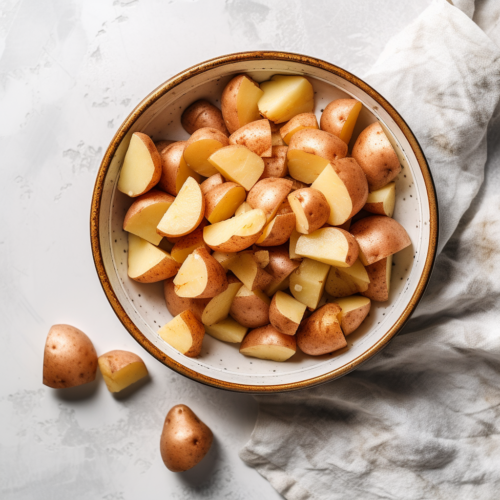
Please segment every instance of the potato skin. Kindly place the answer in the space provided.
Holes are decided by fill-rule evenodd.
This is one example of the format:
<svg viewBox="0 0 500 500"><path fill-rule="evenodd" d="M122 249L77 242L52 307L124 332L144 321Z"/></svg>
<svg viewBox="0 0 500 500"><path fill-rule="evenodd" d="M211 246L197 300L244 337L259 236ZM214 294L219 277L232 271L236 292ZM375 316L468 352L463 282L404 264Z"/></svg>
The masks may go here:
<svg viewBox="0 0 500 500"><path fill-rule="evenodd" d="M296 351L297 343L295 337L291 335L287 335L281 332L269 323L268 325L252 330L247 333L240 346L240 350L258 345L268 345L281 346Z"/></svg>
<svg viewBox="0 0 500 500"><path fill-rule="evenodd" d="M237 295L233 300L230 310L230 315L239 323L243 326L250 328L257 328L269 324L269 305L263 301L256 295L239 296Z"/></svg>
<svg viewBox="0 0 500 500"><path fill-rule="evenodd" d="M359 101L352 99L338 99L329 103L324 110L321 116L320 123L320 128L338 137L340 137L344 124L349 114L353 108Z"/></svg>
<svg viewBox="0 0 500 500"><path fill-rule="evenodd" d="M283 125L280 129L280 134L284 142L290 142L290 140L293 135L287 138L288 135L294 130L299 127L306 128L319 129L318 124L316 116L312 113L301 113L296 115Z"/></svg>
<svg viewBox="0 0 500 500"><path fill-rule="evenodd" d="M328 220L330 213L330 207L324 194L318 190L313 188L304 188L291 192L287 200L294 199L298 201L308 222L308 229L306 234L309 234L322 227ZM297 232L299 229L297 223Z"/></svg>
<svg viewBox="0 0 500 500"><path fill-rule="evenodd" d="M366 266L370 265L411 245L411 241L404 227L392 218L385 216L376 215L363 218L351 226L350 232L355 238L358 243L363 264ZM367 260L363 263L363 256Z"/></svg>
<svg viewBox="0 0 500 500"><path fill-rule="evenodd" d="M347 145L339 138L327 132L321 130L308 128L300 130L293 135L289 145L288 152L295 150L299 150L322 157L329 161L344 158L347 154Z"/></svg>
<svg viewBox="0 0 500 500"><path fill-rule="evenodd" d="M181 123L183 127L189 134L193 134L197 129L208 127L217 129L228 137L229 134L224 122L221 111L215 106L203 98L194 102L186 108L181 117Z"/></svg>
<svg viewBox="0 0 500 500"><path fill-rule="evenodd" d="M225 181L221 174L217 173L209 177L199 185L204 196L212 189L224 183Z"/></svg>
<svg viewBox="0 0 500 500"><path fill-rule="evenodd" d="M272 276L276 282L281 282L289 276L295 269L299 267L300 262L295 260L290 259L288 249L285 245L278 247L273 247L268 249L269 253L269 264L265 267L266 272Z"/></svg>
<svg viewBox="0 0 500 500"><path fill-rule="evenodd" d="M401 172L401 166L398 158L391 144L385 134L379 122L375 122L363 130L358 137L352 149L352 156L358 163L365 173L369 186L371 192L381 188L393 180Z"/></svg>
<svg viewBox="0 0 500 500"><path fill-rule="evenodd" d="M336 303L330 303L323 306L315 311L306 321L302 323L296 335L299 348L305 353L311 355L316 356L329 353L346 347L347 343L338 321L338 315L342 310Z"/></svg>
<svg viewBox="0 0 500 500"><path fill-rule="evenodd" d="M234 182L228 181L230 182L225 182L212 188L205 196L205 215L206 219L210 220L212 213L217 206L226 195L230 191L234 190L242 192L240 194L242 202L245 200L246 193L243 187L238 184ZM220 220L211 220L211 222L217 222ZM234 212L230 214L231 218L234 214ZM237 207L233 210L236 211Z"/></svg>
<svg viewBox="0 0 500 500"><path fill-rule="evenodd" d="M174 196L178 194L176 185L177 175L187 141L177 141L161 149L160 154L162 165L162 170L160 179L158 185L159 188Z"/></svg>
<svg viewBox="0 0 500 500"><path fill-rule="evenodd" d="M197 130L193 133L186 143L186 148L195 142L202 140L214 140L220 142L223 148L224 147L229 145L229 141L227 136L223 134L220 130L210 127L205 127Z"/></svg>
<svg viewBox="0 0 500 500"><path fill-rule="evenodd" d="M229 138L229 145L242 145L246 147L256 154L262 157L272 157L272 144L271 129L269 120L264 119L251 122L241 127L231 134Z"/></svg>
<svg viewBox="0 0 500 500"><path fill-rule="evenodd" d="M181 404L173 407L168 413L165 419L160 441L160 452L164 463L167 468L174 472L182 472L190 469L202 460L208 452L213 442L213 434L209 427L200 420L189 407Z"/></svg>
<svg viewBox="0 0 500 500"><path fill-rule="evenodd" d="M136 198L132 204L129 208L125 216L123 223L123 229L126 230L126 227L130 219L139 213L144 209L153 204L162 202L172 204L175 198L171 195L157 189L153 189L148 192Z"/></svg>
<svg viewBox="0 0 500 500"><path fill-rule="evenodd" d="M190 310L194 314L195 318L201 322L202 315L205 308L211 299L209 298L200 299L196 298L189 298L179 297L175 292L175 286L173 282L173 278L164 281L164 291L166 306L173 318L186 310Z"/></svg>
<svg viewBox="0 0 500 500"><path fill-rule="evenodd" d="M165 258L159 263L139 276L133 277L129 276L132 280L142 283L155 283L172 277L176 275L179 269L181 264L179 263L171 257Z"/></svg>
<svg viewBox="0 0 500 500"><path fill-rule="evenodd" d="M47 336L44 353L43 374L43 384L52 388L69 388L92 382L95 378L98 363L96 351L89 337L80 330L72 326L63 324L52 325Z"/></svg>
<svg viewBox="0 0 500 500"><path fill-rule="evenodd" d="M179 267L185 261L178 258L180 257L178 252L182 252L183 250L196 245L198 248L203 247L209 250L209 247L205 243L203 239L203 229L208 223L204 218L199 225L195 230L188 234L179 238L175 243L171 251L171 256L175 261L179 263Z"/></svg>
<svg viewBox="0 0 500 500"><path fill-rule="evenodd" d="M129 351L119 350L113 350L101 355L98 359L99 364L104 361L108 366L112 374L119 371L130 364L135 363L140 363L144 364L143 360L136 354Z"/></svg>
<svg viewBox="0 0 500 500"><path fill-rule="evenodd" d="M272 219L292 188L292 182L286 179L276 178L266 178L257 182L248 193L246 201L254 209L259 208L263 210L266 216L268 222Z"/></svg>
<svg viewBox="0 0 500 500"><path fill-rule="evenodd" d="M387 301L389 298L389 294L386 271L387 262L387 258L384 258L370 265L365 268L368 274L370 281L367 291L361 292L361 295L369 298L374 301L383 302Z"/></svg>
<svg viewBox="0 0 500 500"><path fill-rule="evenodd" d="M272 153L271 157L263 158L264 162L264 170L259 180L267 178L283 178L288 174L287 157L288 146L272 146Z"/></svg>
<svg viewBox="0 0 500 500"><path fill-rule="evenodd" d="M188 327L190 331L192 338L192 344L188 351L184 353L185 356L195 358L201 353L202 343L205 333L205 329L203 324L195 317L194 313L190 310L186 310L180 314L184 322Z"/></svg>
<svg viewBox="0 0 500 500"><path fill-rule="evenodd" d="M276 304L276 293L272 299L269 311L269 316L271 325L279 331L284 334L294 336L296 332L300 325L294 322L280 312Z"/></svg>
<svg viewBox="0 0 500 500"><path fill-rule="evenodd" d="M362 323L369 313L371 306L371 302L360 308L347 313L342 317L341 324L342 331L343 331L345 336L349 335L357 329Z"/></svg>

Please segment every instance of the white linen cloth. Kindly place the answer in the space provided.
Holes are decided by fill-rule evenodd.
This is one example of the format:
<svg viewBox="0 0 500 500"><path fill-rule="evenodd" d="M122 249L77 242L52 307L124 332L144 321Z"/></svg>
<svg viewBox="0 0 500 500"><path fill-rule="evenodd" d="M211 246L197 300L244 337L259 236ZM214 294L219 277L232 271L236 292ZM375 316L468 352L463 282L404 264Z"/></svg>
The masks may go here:
<svg viewBox="0 0 500 500"><path fill-rule="evenodd" d="M365 79L393 103L417 136L428 159L435 180L440 206L440 231L439 254L426 295L403 332L382 353L347 376L323 386L294 393L258 397L260 408L256 428L240 455L289 500L324 499L468 499L500 499L500 106L500 50L472 20L473 2L460 2L466 13L444 0L435 0L427 10L389 43Z"/></svg>

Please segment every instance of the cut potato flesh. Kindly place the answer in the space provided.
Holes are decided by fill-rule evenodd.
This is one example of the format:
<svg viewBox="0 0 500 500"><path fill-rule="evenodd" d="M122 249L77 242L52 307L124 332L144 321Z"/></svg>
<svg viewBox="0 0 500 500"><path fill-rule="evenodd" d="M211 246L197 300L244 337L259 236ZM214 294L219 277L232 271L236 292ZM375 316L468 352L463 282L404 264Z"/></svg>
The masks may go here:
<svg viewBox="0 0 500 500"><path fill-rule="evenodd" d="M339 137L347 144L349 144L355 126L360 112L362 108L362 102L357 102L353 107L349 113L347 118L343 126Z"/></svg>
<svg viewBox="0 0 500 500"><path fill-rule="evenodd" d="M328 160L319 156L299 150L289 150L287 154L287 165L290 176L299 181L309 184L313 183L329 163Z"/></svg>
<svg viewBox="0 0 500 500"><path fill-rule="evenodd" d="M262 234L257 241L257 245L268 246L278 246L287 242L295 227L295 216L292 212L287 214L277 215L264 229Z"/></svg>
<svg viewBox="0 0 500 500"><path fill-rule="evenodd" d="M321 262L305 258L300 265L290 276L290 291L295 298L312 309L316 308L324 292L326 281L330 266Z"/></svg>
<svg viewBox="0 0 500 500"><path fill-rule="evenodd" d="M313 183L311 187L320 191L324 194L330 207L330 215L327 222L331 225L338 226L346 222L351 215L353 207L352 200L344 183L337 174L331 165L328 164Z"/></svg>
<svg viewBox="0 0 500 500"><path fill-rule="evenodd" d="M347 268L342 268L341 273L350 277L354 282L358 288L359 292L366 290L367 287L370 281L368 274L360 259L357 259L355 263L351 266Z"/></svg>
<svg viewBox="0 0 500 500"><path fill-rule="evenodd" d="M216 251L212 253L212 257L216 259L227 272L228 269L228 265L231 259L237 256L237 253L233 252L222 252Z"/></svg>
<svg viewBox="0 0 500 500"><path fill-rule="evenodd" d="M235 212L235 216L238 216L250 211L253 210L253 209L248 202L244 201L236 210Z"/></svg>
<svg viewBox="0 0 500 500"><path fill-rule="evenodd" d="M260 113L268 119L276 123L282 123L289 120L298 114L312 112L314 105L314 91L312 85L306 78L299 76L290 76L274 75L271 80L260 84L260 86L264 93L258 103Z"/></svg>
<svg viewBox="0 0 500 500"><path fill-rule="evenodd" d="M340 322L344 335L348 335L358 328L370 311L371 303L370 298L359 296L348 296L350 297L340 298L334 302L341 307Z"/></svg>
<svg viewBox="0 0 500 500"><path fill-rule="evenodd" d="M304 314L306 307L306 305L295 299L289 295L283 292L279 291L276 294L275 300L276 306L282 315L286 317L295 323L300 324Z"/></svg>
<svg viewBox="0 0 500 500"><path fill-rule="evenodd" d="M162 239L162 236L157 233L156 229L160 221L171 205L171 203L163 202L157 202L141 210L134 216L128 219L127 224L123 229L126 231L140 237L154 245L158 245Z"/></svg>
<svg viewBox="0 0 500 500"><path fill-rule="evenodd" d="M209 177L218 173L216 169L209 161L209 157L224 146L220 142L214 139L202 139L188 145L184 151L184 158L187 164L187 166L202 176Z"/></svg>
<svg viewBox="0 0 500 500"><path fill-rule="evenodd" d="M261 117L259 113L258 104L259 100L264 93L257 85L247 78L243 78L237 96L237 110L239 125L241 127L249 123L260 119Z"/></svg>
<svg viewBox="0 0 500 500"><path fill-rule="evenodd" d="M245 355L261 359L282 362L287 360L294 355L296 351L283 346L267 345L257 345L240 349L240 352Z"/></svg>
<svg viewBox="0 0 500 500"><path fill-rule="evenodd" d="M205 201L199 185L192 177L189 177L184 184L174 201L161 220L157 227L157 232L163 236L172 237L178 237L186 235L195 229L201 221L203 217L205 209Z"/></svg>
<svg viewBox="0 0 500 500"><path fill-rule="evenodd" d="M100 369L107 387L110 392L119 392L149 374L143 361L138 362L134 362L127 365L123 368L113 373L111 371L108 366L102 363L99 363Z"/></svg>
<svg viewBox="0 0 500 500"><path fill-rule="evenodd" d="M350 263L349 260L350 245L345 235L342 231L335 228L324 228L315 231L308 235L303 235L298 239L295 250L297 254L337 267L349 267Z"/></svg>
<svg viewBox="0 0 500 500"><path fill-rule="evenodd" d="M271 276L263 270L260 264L252 253L243 253L231 260L227 267L229 270L233 272L236 277L250 290L263 289L269 285L272 280Z"/></svg>
<svg viewBox="0 0 500 500"><path fill-rule="evenodd" d="M232 318L227 318L217 323L206 327L206 333L217 339L225 342L234 343L241 343L247 332L248 328L241 325Z"/></svg>
<svg viewBox="0 0 500 500"><path fill-rule="evenodd" d="M193 344L193 337L190 328L183 318L183 314L182 312L159 330L159 335L164 341L183 354L187 353L191 348Z"/></svg>
<svg viewBox="0 0 500 500"><path fill-rule="evenodd" d="M245 189L237 185L233 185L233 188L226 192L224 196L220 199L207 218L211 224L225 220L226 220L234 215L238 207L244 202L246 195Z"/></svg>
<svg viewBox="0 0 500 500"><path fill-rule="evenodd" d="M369 212L392 217L394 212L395 202L395 183L392 182L380 189L369 193L367 201L364 208Z"/></svg>
<svg viewBox="0 0 500 500"><path fill-rule="evenodd" d="M205 308L202 315L202 323L207 326L213 325L220 322L228 317L230 309L233 299L243 284L237 282L229 284L227 289L223 292L211 299Z"/></svg>
<svg viewBox="0 0 500 500"><path fill-rule="evenodd" d="M284 280L280 281L276 280L276 281L271 282L265 290L265 293L270 297L272 297L275 293L279 291L283 291L289 288L290 278L289 276L284 279Z"/></svg>
<svg viewBox="0 0 500 500"><path fill-rule="evenodd" d="M345 297L359 292L363 292L367 290L370 282L367 272L360 260L358 259L351 267L343 268L332 267L328 276L326 287L326 292L333 297Z"/></svg>
<svg viewBox="0 0 500 500"><path fill-rule="evenodd" d="M174 279L175 293L180 297L196 298L200 296L207 287L208 275L206 265L202 258L195 254L189 254Z"/></svg>
<svg viewBox="0 0 500 500"><path fill-rule="evenodd" d="M290 237L289 242L289 253L290 259L302 259L301 255L297 254L296 250L296 246L298 239L302 236L299 232L294 229Z"/></svg>
<svg viewBox="0 0 500 500"><path fill-rule="evenodd" d="M251 151L244 146L238 145L232 145L220 149L210 156L209 161L225 178L237 183L244 187L248 192L252 187L259 179L264 171L264 162L261 157Z"/></svg>

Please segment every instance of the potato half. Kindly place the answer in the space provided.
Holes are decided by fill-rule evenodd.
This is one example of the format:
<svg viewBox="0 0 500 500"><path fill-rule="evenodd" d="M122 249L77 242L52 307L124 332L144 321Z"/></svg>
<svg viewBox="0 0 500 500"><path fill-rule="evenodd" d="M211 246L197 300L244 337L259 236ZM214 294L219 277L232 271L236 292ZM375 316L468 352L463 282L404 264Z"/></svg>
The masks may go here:
<svg viewBox="0 0 500 500"><path fill-rule="evenodd" d="M101 355L98 359L98 364L109 392L119 392L134 383L148 375L148 371L144 362L139 356L132 352L120 350L113 350Z"/></svg>
<svg viewBox="0 0 500 500"><path fill-rule="evenodd" d="M198 299L200 298L179 297L175 292L175 287L172 277L164 282L164 292L167 309L173 317L174 317L187 310L189 310L193 313L197 320L201 322L203 313L207 305L211 299L209 298Z"/></svg>
<svg viewBox="0 0 500 500"><path fill-rule="evenodd" d="M366 269L359 259L350 267L346 267L340 268L332 266L328 276L325 289L327 293L333 297L346 297L359 292L363 292L367 290L370 282Z"/></svg>
<svg viewBox="0 0 500 500"><path fill-rule="evenodd" d="M376 214L392 217L394 212L395 202L395 182L391 182L384 187L370 193L363 208L367 211Z"/></svg>
<svg viewBox="0 0 500 500"><path fill-rule="evenodd" d="M228 317L232 302L236 294L243 284L238 279L231 275L227 276L228 286L226 290L212 298L203 311L201 321L206 326L211 326L224 320Z"/></svg>
<svg viewBox="0 0 500 500"><path fill-rule="evenodd" d="M292 187L292 182L286 179L276 178L266 178L268 179L259 180L252 188L249 192L246 200L249 205L255 209L259 208L263 210L266 215L267 222L274 218L283 202L286 198Z"/></svg>
<svg viewBox="0 0 500 500"><path fill-rule="evenodd" d="M335 303L341 307L340 322L342 330L345 336L349 335L358 328L370 312L371 302L369 298L355 295L335 300Z"/></svg>
<svg viewBox="0 0 500 500"><path fill-rule="evenodd" d="M302 234L310 234L323 226L329 218L330 214L330 207L324 194L317 189L309 188L303 188L292 192L288 197L288 200L296 218L296 231Z"/></svg>
<svg viewBox="0 0 500 500"><path fill-rule="evenodd" d="M262 359L282 362L287 360L296 353L297 344L294 336L284 334L271 325L252 330L246 335L240 346L240 352L245 355Z"/></svg>
<svg viewBox="0 0 500 500"><path fill-rule="evenodd" d="M264 162L264 170L259 180L267 178L281 178L285 177L288 173L287 160L287 156L288 146L272 146L272 152L271 157L267 158L263 158Z"/></svg>
<svg viewBox="0 0 500 500"><path fill-rule="evenodd" d="M176 316L169 322L159 329L158 335L167 343L182 354L188 357L196 357L200 354L205 330L203 325L195 316L192 311L186 310Z"/></svg>
<svg viewBox="0 0 500 500"><path fill-rule="evenodd" d="M272 157L272 139L270 123L266 118L262 120L256 120L245 125L233 132L229 138L229 145L243 145L256 154L262 157Z"/></svg>
<svg viewBox="0 0 500 500"><path fill-rule="evenodd" d="M289 144L294 134L300 130L307 128L313 129L317 129L319 128L316 116L312 113L302 113L297 115L292 118L280 129L280 133L285 143Z"/></svg>
<svg viewBox="0 0 500 500"><path fill-rule="evenodd" d="M280 206L276 215L263 230L262 234L256 242L258 246L280 246L288 241L296 226L296 218L290 206L289 202L286 199Z"/></svg>
<svg viewBox="0 0 500 500"><path fill-rule="evenodd" d="M190 134L192 134L202 128L213 128L218 130L224 134L229 135L228 131L225 125L221 111L215 106L206 100L202 99L194 102L186 108L181 117L181 123L184 129Z"/></svg>
<svg viewBox="0 0 500 500"><path fill-rule="evenodd" d="M338 137L347 144L350 142L355 125L362 107L362 103L354 99L338 99L329 103L322 113L320 124L322 130L326 131Z"/></svg>
<svg viewBox="0 0 500 500"><path fill-rule="evenodd" d="M211 155L220 149L230 144L227 136L218 130L213 128L205 127L194 132L186 144L183 155L188 167L203 176L208 177L219 172L208 160Z"/></svg>
<svg viewBox="0 0 500 500"><path fill-rule="evenodd" d="M238 207L245 201L246 195L245 189L238 184L233 182L226 182L217 186L216 186L205 195L205 217L211 224L228 219L234 215Z"/></svg>
<svg viewBox="0 0 500 500"><path fill-rule="evenodd" d="M366 267L366 271L369 277L370 281L368 288L361 294L375 301L383 302L389 299L391 277L392 271L392 255L382 259Z"/></svg>
<svg viewBox="0 0 500 500"><path fill-rule="evenodd" d="M251 291L243 285L238 291L233 300L230 310L230 315L240 324L249 328L255 328L263 326L269 323L269 307L271 301L267 295L260 290Z"/></svg>
<svg viewBox="0 0 500 500"><path fill-rule="evenodd" d="M229 317L215 324L209 326L205 326L206 333L215 338L222 341L232 343L241 343L247 332L248 328L241 325L232 318Z"/></svg>
<svg viewBox="0 0 500 500"><path fill-rule="evenodd" d="M295 271L290 274L290 283L289 287L292 294L296 299L312 309L316 309L325 289L326 280L330 267L329 265L312 259L304 258L300 265Z"/></svg>
<svg viewBox="0 0 500 500"><path fill-rule="evenodd" d="M278 330L282 333L289 335L295 335L304 315L307 306L289 295L279 290L274 296L271 302L269 313L270 323Z"/></svg>

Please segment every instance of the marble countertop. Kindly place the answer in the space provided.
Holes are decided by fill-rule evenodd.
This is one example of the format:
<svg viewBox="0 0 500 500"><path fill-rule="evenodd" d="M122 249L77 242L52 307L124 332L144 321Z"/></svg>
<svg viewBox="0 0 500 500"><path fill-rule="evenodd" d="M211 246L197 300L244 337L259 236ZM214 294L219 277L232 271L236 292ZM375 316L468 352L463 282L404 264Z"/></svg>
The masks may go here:
<svg viewBox="0 0 500 500"><path fill-rule="evenodd" d="M52 499L219 499L244 500L281 498L268 483L239 459L238 452L250 435L258 409L253 397L209 388L178 375L152 358L128 335L107 302L94 268L89 239L90 200L96 174L104 151L120 123L146 94L179 71L209 58L237 51L264 49L293 51L326 59L363 77L390 37L404 27L427 6L430 0L369 2L365 0L113 0L0 0L0 205L0 257L1 362L0 367L0 496L3 500ZM96 382L78 388L55 391L42 385L43 348L47 332L54 323L69 323L87 332L100 354L112 349L134 350L145 359L151 378L117 397L109 394L99 374ZM159 438L166 412L177 403L187 404L212 428L216 441L207 459L187 473L173 474L164 467L159 451Z"/></svg>

